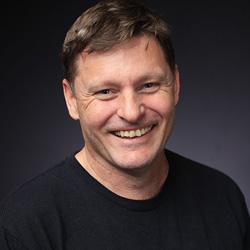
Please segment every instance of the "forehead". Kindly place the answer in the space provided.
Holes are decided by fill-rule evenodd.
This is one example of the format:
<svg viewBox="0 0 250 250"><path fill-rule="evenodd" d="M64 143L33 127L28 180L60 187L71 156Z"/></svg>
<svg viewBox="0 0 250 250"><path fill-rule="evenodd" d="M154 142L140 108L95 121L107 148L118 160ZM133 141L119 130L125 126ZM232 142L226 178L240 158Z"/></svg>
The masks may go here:
<svg viewBox="0 0 250 250"><path fill-rule="evenodd" d="M132 38L132 39L116 46L109 50L104 52L96 52L96 51L89 53L87 51L83 51L78 57L76 63L77 73L75 78L80 78L84 82L95 81L95 80L99 81L103 79L109 80L121 80L128 81L129 79L133 80L144 76L144 75L167 74L170 70L169 66L165 58L163 50L155 38L146 36Z"/></svg>

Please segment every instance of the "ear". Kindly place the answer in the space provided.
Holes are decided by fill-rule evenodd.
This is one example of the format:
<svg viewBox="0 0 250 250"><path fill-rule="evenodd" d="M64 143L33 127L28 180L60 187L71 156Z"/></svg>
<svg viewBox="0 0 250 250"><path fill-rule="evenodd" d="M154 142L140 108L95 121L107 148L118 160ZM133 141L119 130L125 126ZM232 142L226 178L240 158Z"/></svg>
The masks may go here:
<svg viewBox="0 0 250 250"><path fill-rule="evenodd" d="M77 101L74 93L73 92L72 88L69 83L66 79L63 79L62 83L63 87L64 96L68 111L70 116L75 120L79 119L79 117L77 105Z"/></svg>
<svg viewBox="0 0 250 250"><path fill-rule="evenodd" d="M178 66L176 64L175 69L175 77L174 92L174 96L175 100L174 101L176 106L179 100L180 86L180 78Z"/></svg>

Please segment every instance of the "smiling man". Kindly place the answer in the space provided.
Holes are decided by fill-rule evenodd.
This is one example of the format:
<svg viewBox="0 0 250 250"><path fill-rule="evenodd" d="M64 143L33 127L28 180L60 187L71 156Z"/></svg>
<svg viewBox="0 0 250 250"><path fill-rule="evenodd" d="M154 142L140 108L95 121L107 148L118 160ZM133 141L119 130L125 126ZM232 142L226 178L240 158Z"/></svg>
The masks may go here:
<svg viewBox="0 0 250 250"><path fill-rule="evenodd" d="M109 0L100 2L86 11L77 19L68 32L64 42L62 56L65 73L63 81L64 94L69 113L72 118L80 121L81 128L85 143L84 147L60 164L22 186L19 190L8 198L2 206L0 240L1 249L115 249L138 249L215 250L250 250L250 220L243 195L235 183L225 175L211 168L202 165L164 149L173 126L176 106L178 102L180 86L178 69L175 63L174 52L167 23L143 5L131 0Z"/></svg>
<svg viewBox="0 0 250 250"><path fill-rule="evenodd" d="M168 163L164 151L164 147L171 130L174 118L174 110L178 100L179 90L179 80L177 68L171 69L157 40L152 35L141 34L128 40L122 41L107 51L94 51L89 54L87 46L76 58L75 65L77 73L72 84L65 78L63 82L66 101L70 115L75 119L79 119L85 141L85 146L80 152L76 154L76 158L93 177L113 192L127 198L136 199L148 199L157 194L165 181L168 171Z"/></svg>

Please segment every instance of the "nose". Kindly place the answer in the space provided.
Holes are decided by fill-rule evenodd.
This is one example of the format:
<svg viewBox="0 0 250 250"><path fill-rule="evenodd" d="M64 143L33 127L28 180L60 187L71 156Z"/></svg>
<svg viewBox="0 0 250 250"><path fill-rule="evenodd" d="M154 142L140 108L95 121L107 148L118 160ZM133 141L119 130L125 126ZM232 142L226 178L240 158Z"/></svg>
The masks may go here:
<svg viewBox="0 0 250 250"><path fill-rule="evenodd" d="M127 92L120 96L119 105L117 112L118 116L122 119L130 123L134 123L139 121L143 116L145 113L145 107L141 101L141 97L136 94L137 93L131 92Z"/></svg>

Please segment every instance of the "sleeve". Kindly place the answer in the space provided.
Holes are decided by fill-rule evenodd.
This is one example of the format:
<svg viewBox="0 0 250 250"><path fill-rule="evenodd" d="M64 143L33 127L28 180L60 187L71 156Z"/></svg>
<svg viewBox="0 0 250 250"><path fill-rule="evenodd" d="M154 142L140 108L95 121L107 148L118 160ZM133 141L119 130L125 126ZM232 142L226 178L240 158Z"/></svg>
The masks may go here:
<svg viewBox="0 0 250 250"><path fill-rule="evenodd" d="M236 186L238 193L238 197L239 197L238 201L240 201L235 204L236 217L238 218L238 222L240 226L243 238L243 250L250 250L250 218L249 213L244 195L243 194L239 187L236 184Z"/></svg>
<svg viewBox="0 0 250 250"><path fill-rule="evenodd" d="M246 250L250 250L250 220L249 211L247 206L245 197L239 186L229 177L227 176L226 180L225 178L226 183L224 191L227 195L228 203L229 201L230 206L238 224L239 229L241 237L242 246L243 247L239 249Z"/></svg>
<svg viewBox="0 0 250 250"><path fill-rule="evenodd" d="M14 236L6 229L2 227L0 229L0 249L3 250L28 250L28 248L26 247Z"/></svg>
<svg viewBox="0 0 250 250"><path fill-rule="evenodd" d="M250 230L249 228L245 239L245 246L244 250L249 250L250 248Z"/></svg>
<svg viewBox="0 0 250 250"><path fill-rule="evenodd" d="M246 225L246 230L244 244L244 250L250 250L250 218L246 204L245 202L244 204L245 217Z"/></svg>

